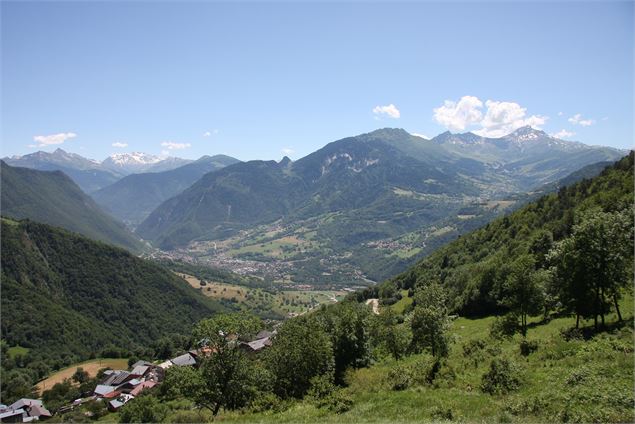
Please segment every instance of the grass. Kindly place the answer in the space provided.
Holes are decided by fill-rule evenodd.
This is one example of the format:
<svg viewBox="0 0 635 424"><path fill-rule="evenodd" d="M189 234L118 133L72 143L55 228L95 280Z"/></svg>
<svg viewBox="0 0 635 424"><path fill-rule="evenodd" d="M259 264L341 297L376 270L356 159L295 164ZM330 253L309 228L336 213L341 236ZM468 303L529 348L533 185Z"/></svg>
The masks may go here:
<svg viewBox="0 0 635 424"><path fill-rule="evenodd" d="M75 364L56 372L47 378L39 382L36 386L38 393L51 389L55 384L63 382L66 379L70 379L75 372L77 368L81 367L85 371L92 377L96 376L98 371L103 368L122 369L128 369L128 358L102 358L87 361Z"/></svg>
<svg viewBox="0 0 635 424"><path fill-rule="evenodd" d="M27 355L30 349L25 347L19 346L14 346L7 349L7 356L11 358L15 358L17 356L22 356Z"/></svg>
<svg viewBox="0 0 635 424"><path fill-rule="evenodd" d="M588 340L564 338L563 332L573 327L574 319L570 317L554 318L547 322L538 317L531 318L527 340L537 342L537 350L525 357L520 352L521 335L501 340L491 339L489 330L494 317L475 319L459 318L453 321L451 330L452 340L450 354L443 364L432 384L413 384L404 390L398 391L392 389L391 370L417 364L422 355L413 355L398 361L387 358L378 360L372 367L350 371L347 377L348 386L341 390L353 400L352 409L341 414L318 408L308 400L295 402L282 413L265 412L256 414L226 411L221 418L228 422L295 423L355 423L456 421L473 423L508 422L534 423L553 422L635 422L632 375L634 371L632 297L628 297L620 303L625 322L618 325L615 314L609 315L607 321L612 329L595 335ZM481 382L493 359L505 357L516 365L521 382L520 388L507 394L491 395L481 391ZM485 341L485 347L466 356L463 347L475 338ZM592 334L592 322L585 321L586 330ZM396 303L392 308L402 308L403 304Z"/></svg>
<svg viewBox="0 0 635 424"><path fill-rule="evenodd" d="M402 298L397 302L390 307L398 314L403 314L406 308L410 306L413 302L414 298L412 297L408 297L408 290L402 290L401 292Z"/></svg>

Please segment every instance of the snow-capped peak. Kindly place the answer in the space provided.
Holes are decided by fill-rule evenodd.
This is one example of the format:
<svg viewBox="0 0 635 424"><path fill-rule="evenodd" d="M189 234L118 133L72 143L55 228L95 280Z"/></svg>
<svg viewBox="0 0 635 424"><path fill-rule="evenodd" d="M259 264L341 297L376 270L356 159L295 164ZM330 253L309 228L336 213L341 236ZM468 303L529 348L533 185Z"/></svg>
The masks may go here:
<svg viewBox="0 0 635 424"><path fill-rule="evenodd" d="M103 162L110 162L117 165L121 166L130 165L149 165L158 163L163 159L158 156L152 155L140 152L134 152L132 153L122 153L114 154L110 156Z"/></svg>

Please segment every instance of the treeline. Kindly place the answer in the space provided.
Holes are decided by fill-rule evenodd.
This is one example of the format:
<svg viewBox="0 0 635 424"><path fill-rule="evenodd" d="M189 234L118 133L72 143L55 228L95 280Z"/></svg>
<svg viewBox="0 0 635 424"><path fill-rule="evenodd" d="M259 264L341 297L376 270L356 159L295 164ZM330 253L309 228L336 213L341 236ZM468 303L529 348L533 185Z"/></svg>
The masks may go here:
<svg viewBox="0 0 635 424"><path fill-rule="evenodd" d="M439 282L448 293L450 311L469 316L482 316L517 311L522 325L523 316L545 308L589 318L602 319L611 306L616 307L621 291L629 288L633 247L633 152L609 167L598 176L561 189L556 193L545 196L509 215L498 219L440 249L404 273L382 284L351 296L360 300L377 296L390 303L400 290L409 290L411 295L416 288L433 281ZM522 301L513 297L523 296Z"/></svg>

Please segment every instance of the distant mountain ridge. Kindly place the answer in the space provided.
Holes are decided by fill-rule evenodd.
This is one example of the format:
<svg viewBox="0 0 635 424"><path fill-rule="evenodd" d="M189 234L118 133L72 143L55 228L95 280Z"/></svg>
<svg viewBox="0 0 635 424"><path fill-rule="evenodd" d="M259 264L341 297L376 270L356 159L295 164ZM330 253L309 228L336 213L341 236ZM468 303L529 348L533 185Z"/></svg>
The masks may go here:
<svg viewBox="0 0 635 424"><path fill-rule="evenodd" d="M162 202L182 192L205 174L239 162L238 160L224 155L216 155L214 156L205 156L174 169L161 172L149 172L129 175L110 185L92 193L91 197L106 210L127 224L134 226L142 221Z"/></svg>
<svg viewBox="0 0 635 424"><path fill-rule="evenodd" d="M20 219L26 218L56 226L79 233L91 238L126 248L134 252L142 250L143 246L136 236L127 230L125 226L101 210L90 197L83 192L67 175L60 171L42 171L26 168L9 166L4 161L0 161L0 180L2 188L1 192L0 213L4 216Z"/></svg>
<svg viewBox="0 0 635 424"><path fill-rule="evenodd" d="M158 172L173 169L191 162L190 160L172 157L164 158L137 152L131 153L114 154L101 162L87 158L75 153L70 153L59 148L50 153L41 151L21 156L4 157L3 159L8 165L48 171L61 170L77 183L84 192L91 193L115 182L123 177L132 173L143 172Z"/></svg>
<svg viewBox="0 0 635 424"><path fill-rule="evenodd" d="M282 218L299 219L334 212L357 211L368 217L370 224L380 217L387 223L380 228L366 229L367 236L349 238L360 241L379 237L393 224L402 230L433 221L438 213L450 214L447 203L441 208L438 202L433 209L425 196L447 196L452 199L467 196L493 196L526 191L564 177L588 164L619 159L624 154L616 149L595 147L556 139L539 130L524 127L500 139L487 139L471 133L459 134L444 133L429 141L400 129L387 128L333 142L306 157L282 166L277 162L251 161L231 166L204 176L190 188L159 206L136 230L141 236L164 248L182 245L193 239L219 236L225 232ZM426 218L406 219L400 215L413 216L425 214ZM399 204L403 210L401 214L393 208Z"/></svg>

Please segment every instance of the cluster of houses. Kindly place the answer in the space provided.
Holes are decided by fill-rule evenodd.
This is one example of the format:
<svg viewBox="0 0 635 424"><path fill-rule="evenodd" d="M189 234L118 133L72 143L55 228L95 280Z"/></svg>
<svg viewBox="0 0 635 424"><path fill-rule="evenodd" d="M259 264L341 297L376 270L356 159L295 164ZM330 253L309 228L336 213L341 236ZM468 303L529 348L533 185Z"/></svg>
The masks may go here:
<svg viewBox="0 0 635 424"><path fill-rule="evenodd" d="M8 406L4 405L0 405L0 422L7 423L19 423L37 421L41 419L45 419L51 417L52 415L43 405L42 401L39 400L23 398Z"/></svg>
<svg viewBox="0 0 635 424"><path fill-rule="evenodd" d="M63 413L71 410L85 402L96 400L107 402L108 409L113 412L118 411L121 407L144 391L158 385L164 378L166 370L173 366L197 366L203 357L213 355L213 349L208 346L205 341L201 341L198 348L159 364L155 364L141 360L133 364L130 371L122 370L105 370L101 380L94 390L93 396L85 399L78 399L68 406L61 408L58 412ZM0 404L0 423L10 422L15 423L42 420L52 416L40 400L30 399L21 399L8 406ZM271 338L277 333L264 330L258 333L251 341L237 341L239 348L250 354L257 354L272 344Z"/></svg>
<svg viewBox="0 0 635 424"><path fill-rule="evenodd" d="M132 365L131 371L119 370L105 370L103 379L96 387L94 391L94 397L98 399L102 399L108 402L108 409L111 411L116 411L144 390L152 388L161 382L164 376L164 369L156 365L146 361L139 361Z"/></svg>
<svg viewBox="0 0 635 424"><path fill-rule="evenodd" d="M95 388L94 397L108 401L108 409L113 412L118 410L125 404L136 397L142 391L153 387L162 381L166 370L173 366L197 366L203 358L213 354L213 350L203 341L199 341L200 348L191 350L186 353L165 361L157 365L144 361L139 361L133 365L131 371L115 370L109 370L104 373L104 380ZM271 339L276 333L262 330L251 341L239 341L239 348L248 353L258 353L272 344Z"/></svg>

